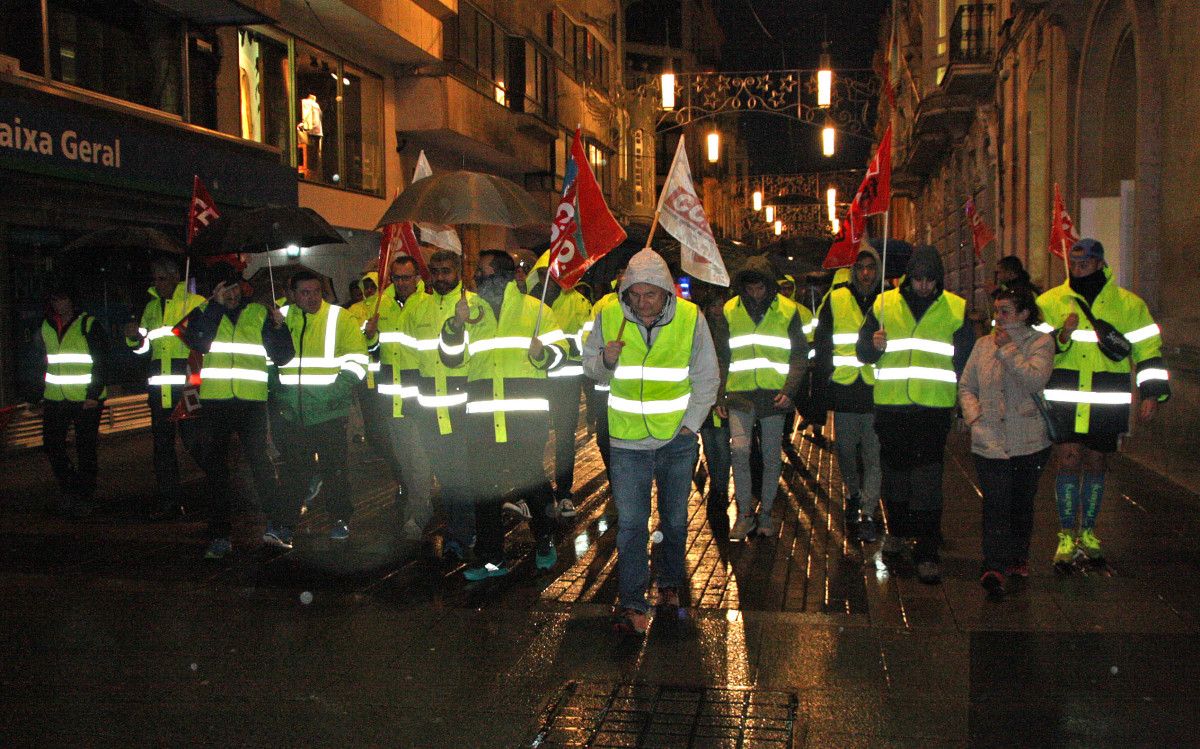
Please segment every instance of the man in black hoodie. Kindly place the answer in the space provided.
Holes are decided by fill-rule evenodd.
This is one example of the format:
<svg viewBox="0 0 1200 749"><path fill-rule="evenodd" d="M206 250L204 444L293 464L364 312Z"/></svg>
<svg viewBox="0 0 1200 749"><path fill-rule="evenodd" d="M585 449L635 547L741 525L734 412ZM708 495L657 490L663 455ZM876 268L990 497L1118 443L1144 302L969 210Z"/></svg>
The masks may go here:
<svg viewBox="0 0 1200 749"><path fill-rule="evenodd" d="M944 290L944 270L936 248L926 245L915 248L901 286L878 296L859 333L856 350L859 361L876 365L874 396L876 431L880 439L884 501L889 525L883 548L884 555L895 556L904 550L903 537L915 537L914 559L920 581L929 585L941 582L939 556L944 450L956 403L958 375L962 372L974 342L973 328L965 322L965 299Z"/></svg>
<svg viewBox="0 0 1200 749"><path fill-rule="evenodd" d="M880 446L874 426L874 367L860 362L855 354L859 330L880 291L879 276L880 258L874 248L865 245L858 253L853 269L852 281L831 291L825 304L821 306L814 339L816 376L827 382L833 407L839 468L849 493L845 508L845 528L848 536L853 530L861 542L870 543L877 539L875 515L881 492Z"/></svg>

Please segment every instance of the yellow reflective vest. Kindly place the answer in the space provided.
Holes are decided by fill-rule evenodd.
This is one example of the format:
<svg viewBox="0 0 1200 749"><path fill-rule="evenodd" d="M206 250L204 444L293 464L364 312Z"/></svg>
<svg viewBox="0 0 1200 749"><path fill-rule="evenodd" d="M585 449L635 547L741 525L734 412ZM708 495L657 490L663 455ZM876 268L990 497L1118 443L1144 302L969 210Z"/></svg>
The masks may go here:
<svg viewBox="0 0 1200 749"><path fill-rule="evenodd" d="M94 360L86 336L96 321L92 316L80 313L69 325L60 339L54 327L48 321L42 322L41 331L46 353L46 369L43 396L48 401L84 402L87 398L87 390L93 379ZM104 388L97 399L104 399L108 393Z"/></svg>
<svg viewBox="0 0 1200 749"><path fill-rule="evenodd" d="M592 330L596 316L600 315L607 307L615 305L620 308L619 297L619 293L615 291L604 295L592 306L592 319L587 322L583 327L583 331L581 343L585 343ZM608 383L593 382L593 389L598 392L609 393L610 387Z"/></svg>
<svg viewBox="0 0 1200 749"><path fill-rule="evenodd" d="M552 311L567 337L567 341L570 345L567 363L547 373L551 377L561 377L582 376L583 370L581 366L583 337L590 328L592 320L593 308L590 302L578 291L571 289L562 291L551 306Z"/></svg>
<svg viewBox="0 0 1200 749"><path fill-rule="evenodd" d="M859 333L865 318L851 290L846 287L840 287L829 294L828 303L831 307L832 325L832 364L833 368L832 381L842 385L852 385L860 376L867 385L875 385L874 366L862 363L858 360L856 350Z"/></svg>
<svg viewBox="0 0 1200 749"><path fill-rule="evenodd" d="M380 304L378 336L378 359L380 367L375 387L380 395L390 400L394 419L404 417L405 399L415 406L419 392L418 377L421 355L417 342L408 330L409 318L420 314L420 305L430 297L424 291L423 283L418 282L416 291L403 303L398 302L393 291L385 290Z"/></svg>
<svg viewBox="0 0 1200 749"><path fill-rule="evenodd" d="M607 412L611 437L631 441L652 437L661 440L671 440L680 428L691 395L690 361L699 312L696 304L677 297L673 319L659 330L652 346L648 345L637 324L627 325L623 335L619 335L624 319L624 307L619 304L608 304L600 314L605 342L622 339L625 343L610 381Z"/></svg>
<svg viewBox="0 0 1200 749"><path fill-rule="evenodd" d="M454 315L456 305L462 294L461 282L443 296L430 288L411 314L405 315L400 332L408 336L418 359L417 404L435 417L440 435L451 435L467 401L466 385L467 367L465 363L450 367L442 362L439 352L440 335L444 322ZM473 309L481 304L474 292L466 291L467 300Z"/></svg>
<svg viewBox="0 0 1200 749"><path fill-rule="evenodd" d="M227 315L222 315L217 331L208 351L203 357L199 395L201 400L228 400L233 399L266 402L268 393L268 357L261 333L269 313L262 304L250 303L241 312L235 325Z"/></svg>
<svg viewBox="0 0 1200 749"><path fill-rule="evenodd" d="M508 442L510 417L517 414L546 414L549 410L546 388L547 370L559 366L565 361L568 347L566 337L552 311L537 299L521 292L514 281L506 286L498 319L486 302L480 299L474 307L483 313L478 323L468 323L461 344L453 344L451 336L444 333L441 338L441 352L450 357L466 357L469 398L466 407L467 414L491 414L495 442ZM528 352L540 311L541 319L538 337L545 348L542 361L534 364Z"/></svg>
<svg viewBox="0 0 1200 749"><path fill-rule="evenodd" d="M157 397L163 409L173 406L172 388L181 388L186 384L187 362L190 352L186 344L173 333L173 329L206 300L199 295L187 292L185 282L180 282L165 304L153 286L148 291L152 298L145 308L139 326L140 339L126 339L128 345L139 355L149 354L151 364L148 382L151 398Z"/></svg>
<svg viewBox="0 0 1200 749"><path fill-rule="evenodd" d="M761 319L756 325L745 308L740 295L727 301L723 310L729 329L730 360L726 386L728 392L743 392L757 390L779 391L787 380L791 350L790 325L793 317L799 313L798 304L777 293Z"/></svg>
<svg viewBox="0 0 1200 749"><path fill-rule="evenodd" d="M874 400L877 405L893 406L916 405L934 408L953 408L957 395L957 375L953 366L954 334L964 323L965 299L944 290L917 322L898 288L877 296L873 306L874 314L887 335L887 347L876 365Z"/></svg>
<svg viewBox="0 0 1200 749"><path fill-rule="evenodd" d="M368 358L362 333L355 321L343 308L323 301L315 314L307 314L296 304L283 309L288 329L292 336L295 354L291 361L278 364L279 402L284 417L291 421L311 425L348 415L352 388L365 379Z"/></svg>
<svg viewBox="0 0 1200 749"><path fill-rule="evenodd" d="M1112 325L1132 343L1132 355L1120 361L1112 361L1099 350L1097 335L1081 306L1083 301L1070 287L1068 281L1040 295L1037 301L1044 319L1038 330L1054 335L1071 313L1078 314L1079 326L1065 346L1058 344L1053 373L1045 391L1045 397L1057 419L1070 431L1082 434L1095 433L1117 434L1127 431L1132 397L1131 374L1136 363L1136 383L1142 396L1164 401L1170 396L1169 375L1161 356L1161 332L1141 298L1116 284L1107 266L1102 270L1108 279L1091 306L1093 316Z"/></svg>

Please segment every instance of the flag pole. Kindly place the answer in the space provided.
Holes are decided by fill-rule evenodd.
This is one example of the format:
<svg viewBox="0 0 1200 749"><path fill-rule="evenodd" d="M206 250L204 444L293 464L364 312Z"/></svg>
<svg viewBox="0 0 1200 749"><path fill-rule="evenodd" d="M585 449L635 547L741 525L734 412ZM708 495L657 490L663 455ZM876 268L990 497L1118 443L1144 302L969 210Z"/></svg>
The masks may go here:
<svg viewBox="0 0 1200 749"><path fill-rule="evenodd" d="M273 276L273 267L271 259L270 252L266 253L268 264L269 275L271 290L271 298L272 306L275 306L277 298L275 288Z"/></svg>
<svg viewBox="0 0 1200 749"><path fill-rule="evenodd" d="M890 220L890 206L885 212L883 236L881 268L881 294L886 291L886 273L887 251L888 240Z"/></svg>
<svg viewBox="0 0 1200 749"><path fill-rule="evenodd" d="M550 270L551 265L554 261L552 259L551 264L547 264L545 278L542 282L543 287L540 299L541 304L539 306L533 336L535 339L540 331L540 324L545 306L545 301L549 283L551 279Z"/></svg>
<svg viewBox="0 0 1200 749"><path fill-rule="evenodd" d="M652 249L652 241L658 225L660 214L660 210L656 208L656 209L648 235L644 249Z"/></svg>

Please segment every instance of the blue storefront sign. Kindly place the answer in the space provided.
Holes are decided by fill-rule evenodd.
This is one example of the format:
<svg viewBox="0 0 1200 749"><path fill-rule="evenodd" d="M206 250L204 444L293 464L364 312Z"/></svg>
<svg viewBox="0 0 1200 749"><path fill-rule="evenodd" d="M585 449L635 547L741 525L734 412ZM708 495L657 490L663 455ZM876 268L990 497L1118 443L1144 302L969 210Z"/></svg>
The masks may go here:
<svg viewBox="0 0 1200 749"><path fill-rule="evenodd" d="M294 170L282 164L277 152L235 139L199 132L183 125L162 123L30 88L0 82L0 168L190 199L194 174L205 182L217 203L247 206L272 205L294 206L297 202L297 176Z"/></svg>

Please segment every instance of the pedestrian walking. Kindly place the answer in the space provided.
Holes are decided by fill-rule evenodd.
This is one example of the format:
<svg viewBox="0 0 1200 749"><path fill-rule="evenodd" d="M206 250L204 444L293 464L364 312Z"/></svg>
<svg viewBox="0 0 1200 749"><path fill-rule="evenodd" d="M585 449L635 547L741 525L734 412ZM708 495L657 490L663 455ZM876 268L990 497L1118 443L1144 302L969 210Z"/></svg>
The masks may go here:
<svg viewBox="0 0 1200 749"><path fill-rule="evenodd" d="M794 409L806 369L809 350L805 326L812 314L802 315L797 304L779 293L773 270L765 258L751 257L735 277L733 287L737 294L724 305L723 313L726 323L714 341L720 358L728 358L728 369L722 373L725 401L717 406L717 414L730 422L731 451L738 516L728 536L733 541L744 541L751 532L766 537L774 536L777 529L771 514L781 471L781 443L786 415ZM755 426L760 430L761 460L760 498L752 494L751 451Z"/></svg>
<svg viewBox="0 0 1200 749"><path fill-rule="evenodd" d="M915 248L901 285L878 295L860 330L855 352L860 362L877 365L874 390L875 428L880 440L883 497L889 528L881 551L892 560L906 549L905 538L914 538L913 559L921 583L939 584L944 451L956 401L958 376L965 365L975 337L970 325L965 325L965 299L944 290L944 270L936 248L926 245Z"/></svg>
<svg viewBox="0 0 1200 749"><path fill-rule="evenodd" d="M1095 564L1106 558L1095 530L1105 487L1106 456L1117 450L1119 439L1128 429L1133 393L1130 380L1136 376L1139 422L1146 423L1154 419L1159 403L1170 399L1169 375L1161 354L1161 332L1141 297L1118 286L1104 258L1104 246L1096 239L1084 238L1075 243L1069 253L1069 277L1060 285L1040 295L1037 301L1045 320L1041 331L1054 333L1056 344L1055 366L1044 394L1062 436L1053 449L1056 472L1056 498L1061 522L1054 562L1063 565L1073 562L1079 553Z"/></svg>
<svg viewBox="0 0 1200 749"><path fill-rule="evenodd" d="M595 439L605 470L606 477L611 480L610 466L611 450L607 400L610 386L607 382L593 381L590 388L585 387L585 393L589 400L589 409L595 416ZM626 269L623 267L618 270L613 283L614 290L600 297L594 304L592 310L592 319L585 325L584 344L601 312L609 305L619 304L619 288Z"/></svg>
<svg viewBox="0 0 1200 749"><path fill-rule="evenodd" d="M1040 323L1040 314L1030 287L1018 285L1000 290L994 301L995 326L991 334L977 341L959 381L959 395L963 418L971 429L971 448L983 496L982 517L982 564L980 582L991 596L1003 596L1008 578L1028 578L1028 556L1038 482L1049 456L1051 444L1038 402L1053 369L1054 347L1052 337L1031 327Z"/></svg>
<svg viewBox="0 0 1200 749"><path fill-rule="evenodd" d="M477 295L471 291L464 291L460 277L461 257L449 250L438 250L431 255L428 264L431 281L427 292L403 319L399 334L407 337L417 356L417 437L430 457L430 468L438 482L441 503L447 519L446 535L442 549L443 555L456 562L469 561L475 541L475 513L471 498L471 480L467 468L472 460L470 438L466 432L467 370L465 362L450 367L442 360L439 350L441 330L446 321L454 315L457 303L465 296L469 306L478 307Z"/></svg>
<svg viewBox="0 0 1200 749"><path fill-rule="evenodd" d="M105 386L110 371L109 349L104 329L92 316L78 310L72 290L63 285L52 290L47 300L46 316L39 331L45 358L44 386L42 390L42 433L43 445L59 489L57 508L60 513L81 518L92 514L98 469L97 451L99 423L107 391ZM74 427L75 461L71 460L67 447L68 430Z"/></svg>
<svg viewBox="0 0 1200 749"><path fill-rule="evenodd" d="M647 548L652 484L656 484L661 541L656 546L655 572L659 605L676 610L682 604L681 590L687 583L684 561L687 532L687 501L698 450L696 434L715 402L721 376L710 332L696 305L674 296L674 284L666 262L649 247L637 253L630 261L620 285L620 302L605 306L593 319L593 330L584 347L584 372L595 381L609 384L608 416L612 442L610 482L619 517L617 541L619 601L616 628L640 634L647 630L649 606L645 597L651 578Z"/></svg>
<svg viewBox="0 0 1200 749"><path fill-rule="evenodd" d="M715 404L705 419L699 431L707 474L706 515L713 534L719 538L728 538L730 527L728 512L731 462L729 418L721 416ZM706 289L701 309L714 340L728 339L728 325L725 320L724 309L727 298L725 287L709 285ZM728 346L716 349L719 371L728 371ZM716 403L724 403L724 378L719 385Z"/></svg>
<svg viewBox="0 0 1200 749"><path fill-rule="evenodd" d="M844 510L844 525L848 537L851 533L864 544L877 541L877 512L881 495L880 445L875 428L874 399L875 367L859 360L856 354L858 334L879 293L879 255L872 247L864 245L856 257L851 281L832 290L820 310L815 336L815 376L827 383L834 414L835 440L840 474L848 492Z"/></svg>
<svg viewBox="0 0 1200 749"><path fill-rule="evenodd" d="M286 549L292 548L302 500L318 470L323 481L321 492L327 510L334 520L329 540L337 542L348 540L353 509L347 472L347 421L354 389L365 378L368 359L363 335L352 317L342 308L323 300L321 278L308 270L297 271L289 280L294 303L283 310L296 354L279 367L280 432L273 435L283 457L282 505L278 520L269 522L263 537L264 543Z"/></svg>
<svg viewBox="0 0 1200 749"><path fill-rule="evenodd" d="M502 514L505 498L529 521L535 542L535 567L547 571L558 561L553 536L553 492L544 470L543 458L548 436L550 409L546 372L565 363L567 354L566 337L552 311L537 299L521 292L516 283L516 263L502 250L481 251L475 276L478 295L474 305L463 297L456 304L455 313L442 328L440 351L443 363L451 367L467 364L467 411L472 447L469 463L455 469L471 471L476 527L475 564L464 571L466 580L475 581L506 575L510 569L505 553Z"/></svg>
<svg viewBox="0 0 1200 749"><path fill-rule="evenodd" d="M204 557L216 560L225 557L232 548L231 519L234 504L229 465L230 440L237 434L241 455L250 471L259 502L270 523L282 524L289 518L279 496L278 479L268 453L269 432L267 407L268 387L268 361L287 362L295 355L292 337L279 310L244 299L241 276L232 266L221 262L212 269L213 290L208 300L190 314L181 337L190 348L203 354L199 398L206 417L202 421L204 450L200 462L209 483L206 492L209 498L208 545Z"/></svg>
<svg viewBox="0 0 1200 749"><path fill-rule="evenodd" d="M431 504L432 476L428 454L418 425L421 408L417 401L420 354L415 338L408 332L409 319L419 314L422 301L428 298L415 261L408 255L396 257L390 265L390 289L384 289L378 316L367 321L366 330L368 340L375 338L380 369L377 376L378 408L386 416L391 453L398 462L400 478L396 496L403 540L412 542L420 539L433 513Z"/></svg>
<svg viewBox="0 0 1200 749"><path fill-rule="evenodd" d="M151 265L153 284L148 291L151 297L145 307L139 323L127 322L124 332L127 344L136 354L149 360L148 401L150 410L156 494L149 510L152 516L167 517L180 514L179 465L176 444L177 435L187 452L196 460L201 454L199 417L173 418L174 411L181 398L186 381L190 350L173 331L197 306L204 302L204 298L188 291L175 261L167 257L159 257Z"/></svg>

